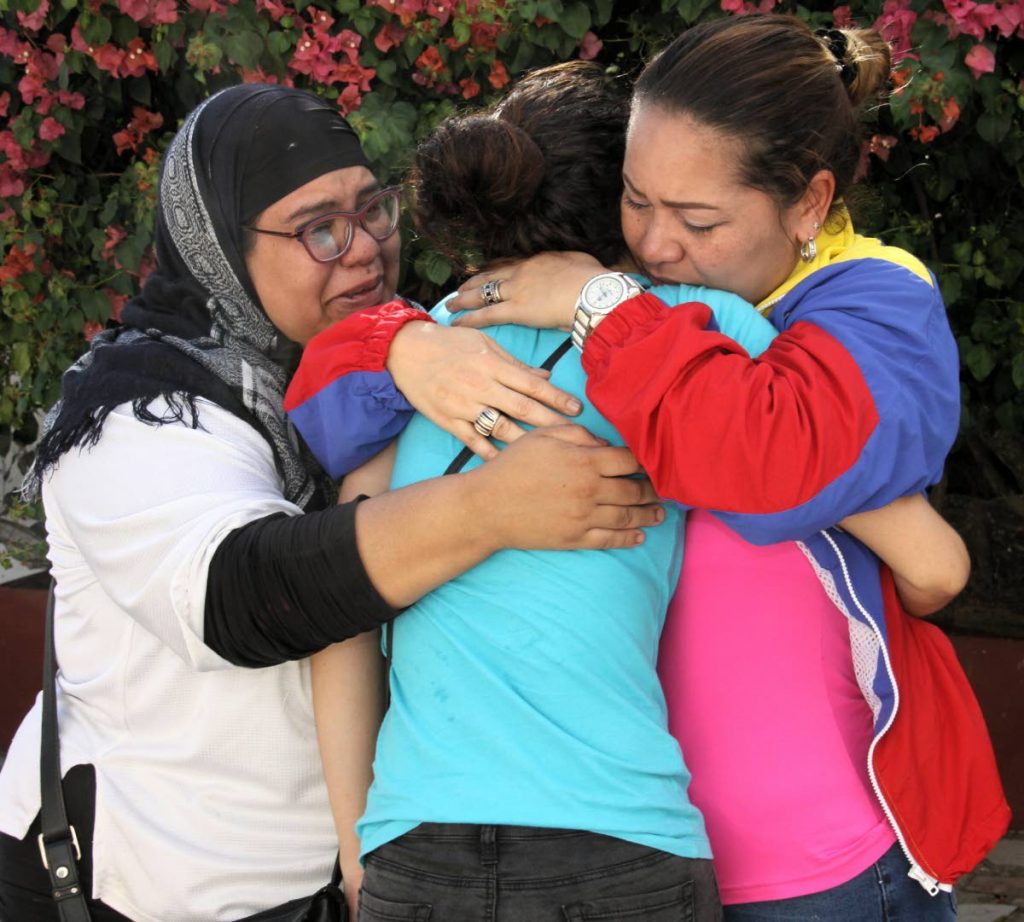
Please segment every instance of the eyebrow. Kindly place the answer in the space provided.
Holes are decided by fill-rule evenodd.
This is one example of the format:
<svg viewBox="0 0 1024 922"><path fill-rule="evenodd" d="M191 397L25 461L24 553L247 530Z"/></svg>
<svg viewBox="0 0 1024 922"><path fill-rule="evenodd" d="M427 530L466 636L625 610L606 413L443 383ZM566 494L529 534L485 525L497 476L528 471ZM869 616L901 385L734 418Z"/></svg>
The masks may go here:
<svg viewBox="0 0 1024 922"><path fill-rule="evenodd" d="M314 216L335 211L344 211L337 199L330 197L326 197L313 202L307 203L294 211L285 218L284 222L289 223L301 217L307 216ZM357 209L360 203L382 189L380 182L373 181L368 183L358 190L356 196Z"/></svg>
<svg viewBox="0 0 1024 922"><path fill-rule="evenodd" d="M666 206L672 208L687 209L720 210L719 206L708 203L696 201L680 201L661 199L661 203ZM642 194L631 181L627 175L623 172L623 180L625 185L633 192L641 196Z"/></svg>

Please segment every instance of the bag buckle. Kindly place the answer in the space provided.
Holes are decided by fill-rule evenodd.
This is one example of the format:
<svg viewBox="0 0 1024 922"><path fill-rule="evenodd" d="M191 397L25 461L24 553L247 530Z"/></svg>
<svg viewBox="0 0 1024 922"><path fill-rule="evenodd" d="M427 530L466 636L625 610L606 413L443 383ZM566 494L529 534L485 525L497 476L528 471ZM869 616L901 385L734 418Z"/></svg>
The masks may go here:
<svg viewBox="0 0 1024 922"><path fill-rule="evenodd" d="M40 833L37 838L38 845L43 866L47 870L49 870L49 864L46 852L46 844L43 833ZM74 825L70 825L69 828L71 842L75 848L76 860L80 861L82 858L82 854Z"/></svg>

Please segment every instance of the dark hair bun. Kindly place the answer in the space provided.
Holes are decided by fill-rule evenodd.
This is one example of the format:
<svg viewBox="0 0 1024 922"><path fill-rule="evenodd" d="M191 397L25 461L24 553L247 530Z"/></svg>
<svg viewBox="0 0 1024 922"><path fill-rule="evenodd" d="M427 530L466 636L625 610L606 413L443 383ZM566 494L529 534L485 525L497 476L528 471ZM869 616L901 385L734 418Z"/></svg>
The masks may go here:
<svg viewBox="0 0 1024 922"><path fill-rule="evenodd" d="M544 157L538 145L518 126L491 116L468 116L446 120L417 148L412 183L421 232L433 234L430 225L446 227L448 240L437 240L449 258L454 258L465 243L474 251L481 247L476 239L484 228L492 228L500 237L500 228L510 223L526 220L545 175Z"/></svg>

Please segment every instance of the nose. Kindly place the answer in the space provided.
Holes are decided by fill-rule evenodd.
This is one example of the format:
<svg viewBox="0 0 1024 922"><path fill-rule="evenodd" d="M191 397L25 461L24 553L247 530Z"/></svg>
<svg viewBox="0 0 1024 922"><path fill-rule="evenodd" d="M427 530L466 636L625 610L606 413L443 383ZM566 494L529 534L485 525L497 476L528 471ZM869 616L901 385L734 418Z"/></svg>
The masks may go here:
<svg viewBox="0 0 1024 922"><path fill-rule="evenodd" d="M352 241L348 249L337 261L342 267L354 267L366 265L379 258L381 251L381 244L357 222L354 224Z"/></svg>
<svg viewBox="0 0 1024 922"><path fill-rule="evenodd" d="M664 212L660 214L656 211L644 228L640 242L638 255L643 264L650 267L680 263L685 257L686 253L675 216Z"/></svg>

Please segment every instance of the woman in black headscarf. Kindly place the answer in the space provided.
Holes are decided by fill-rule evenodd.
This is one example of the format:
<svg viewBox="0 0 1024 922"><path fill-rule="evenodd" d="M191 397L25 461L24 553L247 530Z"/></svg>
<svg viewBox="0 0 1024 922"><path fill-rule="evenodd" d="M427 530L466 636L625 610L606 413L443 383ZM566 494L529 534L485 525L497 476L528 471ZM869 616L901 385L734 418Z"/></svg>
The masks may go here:
<svg viewBox="0 0 1024 922"><path fill-rule="evenodd" d="M379 187L348 124L318 98L289 88L253 85L224 90L191 113L165 156L157 224L158 270L124 312L121 328L100 335L64 379L62 400L49 415L28 490L42 490L56 591L56 637L62 760L69 814L83 848L82 872L94 920L232 921L310 893L327 880L337 844L316 749L307 656L339 640L351 654L352 684L335 713L349 728L355 765L370 751L378 701L376 627L427 591L504 547L596 547L634 544L657 514L648 484L619 476L637 470L626 449L604 447L575 427L532 433L479 471L429 482L360 503L334 505L335 487L294 434L283 414L282 395L303 345L334 321L393 297L398 272L398 192ZM57 918L39 856L39 706L25 718L0 775L0 917L27 921ZM384 309L396 325L419 318L417 310L398 300ZM550 403L560 399L547 384L538 392Z"/></svg>

